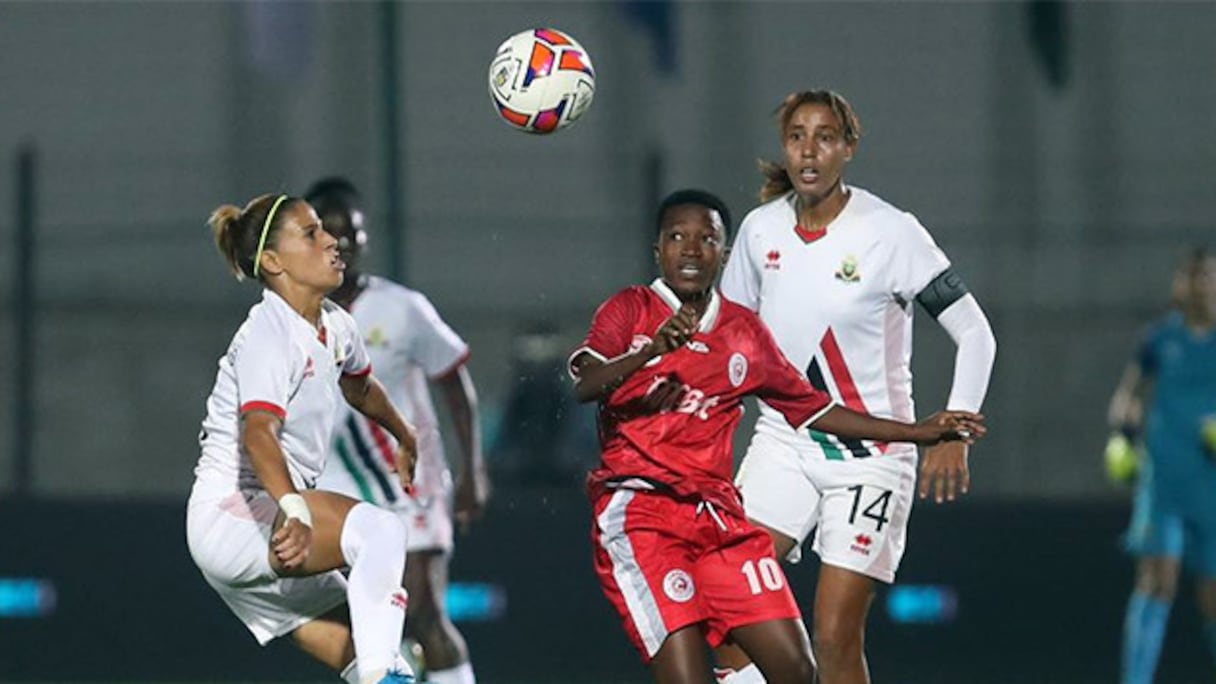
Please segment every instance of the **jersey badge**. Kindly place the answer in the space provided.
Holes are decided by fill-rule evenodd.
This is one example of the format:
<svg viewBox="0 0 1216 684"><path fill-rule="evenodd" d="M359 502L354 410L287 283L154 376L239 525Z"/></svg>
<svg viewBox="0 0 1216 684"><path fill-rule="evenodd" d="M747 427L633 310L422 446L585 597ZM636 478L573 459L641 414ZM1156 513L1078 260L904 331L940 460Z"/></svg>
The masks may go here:
<svg viewBox="0 0 1216 684"><path fill-rule="evenodd" d="M676 603L687 603L695 594L695 587L692 577L682 569L673 569L666 574L663 581L663 589L666 596Z"/></svg>
<svg viewBox="0 0 1216 684"><path fill-rule="evenodd" d="M742 385L747 376L748 366L747 358L741 353L735 352L730 358L728 364L728 373L729 379L733 387L737 388Z"/></svg>
<svg viewBox="0 0 1216 684"><path fill-rule="evenodd" d="M382 328L378 326L371 328L365 340L365 342L368 347L378 347L387 346L387 338Z"/></svg>
<svg viewBox="0 0 1216 684"><path fill-rule="evenodd" d="M767 270L778 270L781 268L780 261L781 255L779 251L774 249L767 252L764 268Z"/></svg>
<svg viewBox="0 0 1216 684"><path fill-rule="evenodd" d="M305 368L303 372L301 380L307 379L307 378L315 376L315 365L312 357L310 355L307 360Z"/></svg>
<svg viewBox="0 0 1216 684"><path fill-rule="evenodd" d="M710 352L708 345L701 341L697 340L692 340L685 344L689 350L696 352L706 354Z"/></svg>
<svg viewBox="0 0 1216 684"><path fill-rule="evenodd" d="M858 259L853 255L847 255L843 260L840 267L835 273L835 278L840 281L847 283L854 283L859 282L861 277L858 268Z"/></svg>

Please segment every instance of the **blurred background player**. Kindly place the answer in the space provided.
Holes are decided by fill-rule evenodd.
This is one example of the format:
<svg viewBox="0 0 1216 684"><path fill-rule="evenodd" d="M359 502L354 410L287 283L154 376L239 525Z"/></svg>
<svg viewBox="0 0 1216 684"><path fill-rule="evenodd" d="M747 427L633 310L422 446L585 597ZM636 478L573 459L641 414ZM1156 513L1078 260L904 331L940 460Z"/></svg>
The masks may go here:
<svg viewBox="0 0 1216 684"><path fill-rule="evenodd" d="M1198 577L1197 596L1209 650L1216 656L1216 256L1198 248L1183 261L1174 279L1174 309L1147 331L1136 358L1128 365L1110 404L1110 422L1116 434L1108 448L1108 459L1124 463L1136 459L1129 452L1143 425L1146 456L1141 468L1127 543L1129 551L1138 558L1135 584L1126 609L1122 664L1123 684L1148 684L1154 677L1183 560ZM1113 475L1129 476L1128 469Z"/></svg>
<svg viewBox="0 0 1216 684"><path fill-rule="evenodd" d="M911 358L913 302L918 302L945 330L957 346L953 384L946 409L979 412L985 395L995 355L995 340L983 311L924 227L912 216L863 189L844 185L843 172L858 149L862 126L850 104L835 91L819 90L791 93L776 111L785 159L780 163L765 162L761 204L744 218L721 287L727 297L760 314L786 356L805 373L812 384L852 409L900 421L913 421ZM907 525L916 487L917 449L912 444L890 444L834 438L819 431L794 431L774 407L762 403L756 431L737 475L750 518L771 531L779 558L799 559L802 541L817 527L814 548L822 561L815 601L813 639L819 674L824 684L861 684L870 680L863 645L865 622L875 591L874 580L892 583L904 551ZM965 442L946 442L927 448L921 468L919 494L942 503L966 492L970 484ZM718 653L727 681L735 683L762 681L735 650Z"/></svg>
<svg viewBox="0 0 1216 684"><path fill-rule="evenodd" d="M187 511L187 540L191 556L208 581L261 644L288 633L300 648L336 671L348 682L399 684L414 681L399 653L406 601L400 582L406 553L405 528L391 513L343 495L314 489L328 451L333 416L342 397L361 414L395 437L399 446L387 455L408 486L416 458L414 432L371 373L370 361L352 317L324 297L344 281L336 240L322 229L319 218L305 201L285 195L262 195L242 209L228 204L215 210L210 221L218 248L239 280L250 277L264 284L263 301L253 306L221 360L200 435L201 452ZM337 570L350 567L347 580Z"/></svg>
<svg viewBox="0 0 1216 684"><path fill-rule="evenodd" d="M345 178L331 177L316 182L305 195L321 218L324 229L338 239L338 250L347 265L346 280L329 296L354 317L378 377L382 378L391 398L417 429L418 463L412 491L407 494L393 475L390 454L393 446L378 425L345 408L339 416L331 457L321 479L322 485L395 511L406 525L408 554L404 582L410 597L405 635L421 644L427 680L441 684L472 684L475 680L465 641L448 616L445 600L453 541L453 516L464 529L481 513L488 497L489 482L482 456L477 397L466 363L470 348L441 318L425 295L383 278L360 272L361 258L367 242L362 201L356 188ZM428 383L438 385L448 407L462 457L454 491Z"/></svg>
<svg viewBox="0 0 1216 684"><path fill-rule="evenodd" d="M599 402L602 461L587 480L594 509L595 566L603 591L625 622L625 629L660 683L704 682L712 678L704 649L729 639L753 659L770 683L810 683L815 672L799 613L768 535L745 517L740 494L732 482L732 440L744 396L755 395L768 401L783 419L802 430L810 426L850 439L867 438L935 443L964 431L983 434L982 418L969 412L943 412L915 425L872 417L835 404L828 394L815 388L787 361L756 314L720 296L715 285L726 255L729 213L720 199L704 191L684 190L670 194L658 207L655 255L662 275L648 287L634 286L617 293L598 308L585 342L570 356L578 400Z"/></svg>

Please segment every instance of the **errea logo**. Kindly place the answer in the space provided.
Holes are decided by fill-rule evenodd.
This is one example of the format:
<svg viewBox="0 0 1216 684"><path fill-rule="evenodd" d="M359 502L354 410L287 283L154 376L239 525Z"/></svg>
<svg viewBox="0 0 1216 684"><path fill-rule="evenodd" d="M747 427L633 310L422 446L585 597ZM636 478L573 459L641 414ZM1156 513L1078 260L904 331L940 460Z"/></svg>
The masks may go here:
<svg viewBox="0 0 1216 684"><path fill-rule="evenodd" d="M867 556L871 553L873 540L871 536L861 533L856 535L850 547L851 551Z"/></svg>
<svg viewBox="0 0 1216 684"><path fill-rule="evenodd" d="M767 270L778 270L781 268L780 261L781 255L779 251L775 249L772 249L766 254L764 268Z"/></svg>

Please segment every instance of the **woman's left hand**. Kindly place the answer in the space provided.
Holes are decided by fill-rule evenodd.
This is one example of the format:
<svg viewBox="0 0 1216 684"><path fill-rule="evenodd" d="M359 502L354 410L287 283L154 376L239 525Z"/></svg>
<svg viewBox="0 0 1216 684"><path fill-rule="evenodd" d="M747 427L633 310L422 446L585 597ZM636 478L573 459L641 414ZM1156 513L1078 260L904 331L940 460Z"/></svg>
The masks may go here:
<svg viewBox="0 0 1216 684"><path fill-rule="evenodd" d="M969 490L970 480L968 461L968 445L961 441L951 441L937 444L926 448L921 459L918 487L918 492L921 499L928 498L932 490L935 502L954 501L956 497L966 494Z"/></svg>

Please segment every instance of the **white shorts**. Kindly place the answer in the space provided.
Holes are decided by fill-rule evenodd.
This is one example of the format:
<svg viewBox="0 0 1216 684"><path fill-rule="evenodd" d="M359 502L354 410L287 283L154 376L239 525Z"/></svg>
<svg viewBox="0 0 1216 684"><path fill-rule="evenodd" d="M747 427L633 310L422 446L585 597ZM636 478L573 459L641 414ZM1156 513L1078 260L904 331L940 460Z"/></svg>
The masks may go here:
<svg viewBox="0 0 1216 684"><path fill-rule="evenodd" d="M269 541L279 506L264 490L247 490L216 496L196 487L189 501L187 515L187 541L191 555L207 581L262 645L297 628L346 602L346 581L338 570L301 578L281 578L274 573L269 561Z"/></svg>
<svg viewBox="0 0 1216 684"><path fill-rule="evenodd" d="M439 551L449 554L453 548L453 518L451 510L451 495L427 496L420 494L414 497L405 497L402 502L392 508L405 525L407 532L407 553L426 551Z"/></svg>
<svg viewBox="0 0 1216 684"><path fill-rule="evenodd" d="M395 501L390 501L384 496L382 486L370 490L371 496L361 487L348 470L340 465L328 464L317 483L317 489L337 492L358 500L366 501L396 513L407 529L407 553L438 550L449 554L453 548L452 489L450 474L444 469L441 477L432 478L437 481L431 484L421 481L415 484L415 497L407 496L397 484L396 473L388 473Z"/></svg>
<svg viewBox="0 0 1216 684"><path fill-rule="evenodd" d="M754 436L735 479L742 493L746 512L751 519L795 539L796 545L787 558L794 563L801 558L801 546L813 529L817 529L812 548L825 564L844 568L891 584L905 549L908 520L914 499L916 476L916 450L861 459L827 460L817 451L801 452L798 448L771 435L759 431Z"/></svg>

